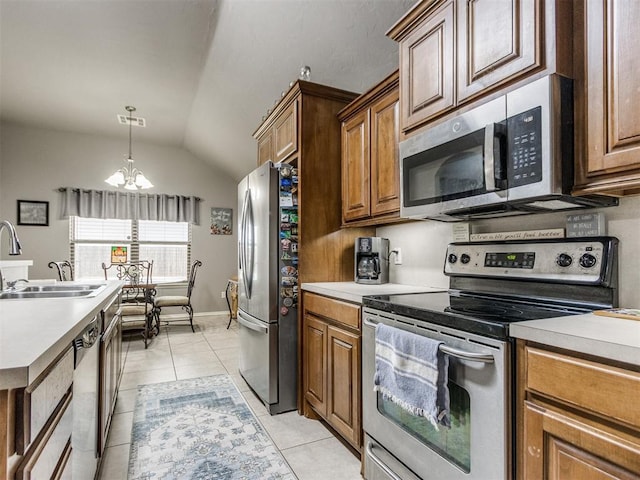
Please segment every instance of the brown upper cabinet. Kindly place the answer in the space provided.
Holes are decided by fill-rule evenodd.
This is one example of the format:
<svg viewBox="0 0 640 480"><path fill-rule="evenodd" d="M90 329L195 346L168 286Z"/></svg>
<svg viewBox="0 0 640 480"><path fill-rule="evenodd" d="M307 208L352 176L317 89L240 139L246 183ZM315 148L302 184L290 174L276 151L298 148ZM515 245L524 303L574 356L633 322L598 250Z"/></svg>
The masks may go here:
<svg viewBox="0 0 640 480"><path fill-rule="evenodd" d="M374 234L372 227L343 229L341 217L341 173L340 123L337 114L356 98L359 94L300 80L293 84L253 134L258 144L258 164L271 160L276 164L285 163L298 169L298 242L299 250L298 283L354 280L354 248L355 238Z"/></svg>
<svg viewBox="0 0 640 480"><path fill-rule="evenodd" d="M571 42L556 40L571 38L572 2L557 0L424 0L417 4L388 31L387 35L400 43L400 115L402 132L407 132L423 125L427 122L471 101L511 85L532 74L560 73L571 77Z"/></svg>
<svg viewBox="0 0 640 480"><path fill-rule="evenodd" d="M295 99L288 104L271 124L264 131L258 139L258 166L270 160L275 163L287 160L293 154L298 150L298 119L297 115L298 103Z"/></svg>
<svg viewBox="0 0 640 480"><path fill-rule="evenodd" d="M374 225L388 223L399 219L399 155L398 150L399 134L399 96L398 85L399 75L397 70L376 86L356 99L337 115L342 123L342 225Z"/></svg>
<svg viewBox="0 0 640 480"><path fill-rule="evenodd" d="M479 94L486 90L541 66L542 34L541 2L533 0L485 0L481 1L457 1L458 30L457 35L458 72L457 97L459 102Z"/></svg>
<svg viewBox="0 0 640 480"><path fill-rule="evenodd" d="M582 194L598 193L619 196L631 194L640 194L640 116L637 111L640 104L640 59L636 49L640 41L640 3L636 0L584 0L576 3L574 29L576 112L576 184L575 193Z"/></svg>
<svg viewBox="0 0 640 480"><path fill-rule="evenodd" d="M268 161L274 161L273 150L273 130L269 128L258 140L258 166L262 165Z"/></svg>

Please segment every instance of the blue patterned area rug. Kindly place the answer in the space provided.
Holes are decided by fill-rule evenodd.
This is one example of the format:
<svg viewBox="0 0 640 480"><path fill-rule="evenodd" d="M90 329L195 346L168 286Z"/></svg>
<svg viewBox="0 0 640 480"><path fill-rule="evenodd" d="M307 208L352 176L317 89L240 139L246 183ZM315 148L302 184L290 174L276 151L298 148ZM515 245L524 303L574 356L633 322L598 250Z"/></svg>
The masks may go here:
<svg viewBox="0 0 640 480"><path fill-rule="evenodd" d="M139 386L134 414L128 476L129 480L224 479L296 480L295 476L250 409L228 375L217 375L186 380Z"/></svg>

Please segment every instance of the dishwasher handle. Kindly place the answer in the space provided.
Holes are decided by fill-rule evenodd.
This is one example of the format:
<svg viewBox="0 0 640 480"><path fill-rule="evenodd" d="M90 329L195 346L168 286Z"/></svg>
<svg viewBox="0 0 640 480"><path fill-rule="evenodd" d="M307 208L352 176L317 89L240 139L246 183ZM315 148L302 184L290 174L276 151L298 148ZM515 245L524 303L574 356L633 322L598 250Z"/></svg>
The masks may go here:
<svg viewBox="0 0 640 480"><path fill-rule="evenodd" d="M73 343L75 358L74 365L74 369L77 368L85 353L98 342L99 336L99 331L97 317L94 317L78 336L74 339Z"/></svg>

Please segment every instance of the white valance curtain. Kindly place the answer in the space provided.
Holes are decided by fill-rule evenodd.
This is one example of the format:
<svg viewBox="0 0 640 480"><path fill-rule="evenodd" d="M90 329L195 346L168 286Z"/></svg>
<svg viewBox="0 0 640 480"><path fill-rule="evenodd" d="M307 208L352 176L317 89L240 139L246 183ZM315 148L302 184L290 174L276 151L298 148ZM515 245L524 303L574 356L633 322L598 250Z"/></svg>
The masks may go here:
<svg viewBox="0 0 640 480"><path fill-rule="evenodd" d="M188 222L199 226L199 206L201 199L194 196L186 196L162 194L142 194L135 192L128 192L84 189L64 187L59 189L62 197L61 217L78 216L88 218L149 220L162 221Z"/></svg>

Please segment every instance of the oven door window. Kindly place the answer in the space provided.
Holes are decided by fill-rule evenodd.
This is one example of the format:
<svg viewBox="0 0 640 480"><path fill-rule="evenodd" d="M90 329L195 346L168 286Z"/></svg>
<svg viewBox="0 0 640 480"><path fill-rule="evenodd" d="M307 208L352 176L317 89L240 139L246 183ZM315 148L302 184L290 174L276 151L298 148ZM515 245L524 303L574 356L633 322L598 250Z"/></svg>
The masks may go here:
<svg viewBox="0 0 640 480"><path fill-rule="evenodd" d="M440 455L461 469L466 473L470 473L471 439L470 422L471 414L469 393L450 379L449 383L451 428L440 427L437 431L426 418L414 415L403 409L396 404L384 398L381 394L377 393L377 406L378 412L424 444L428 446Z"/></svg>
<svg viewBox="0 0 640 480"><path fill-rule="evenodd" d="M404 202L407 207L441 202L486 193L484 169L484 129L482 129L441 145L432 148L425 151L403 159L403 172Z"/></svg>

